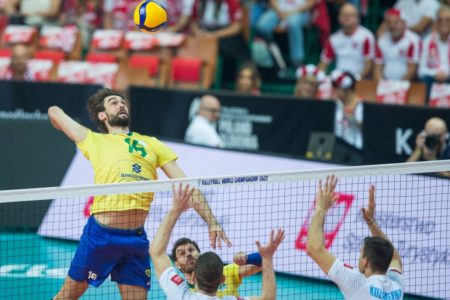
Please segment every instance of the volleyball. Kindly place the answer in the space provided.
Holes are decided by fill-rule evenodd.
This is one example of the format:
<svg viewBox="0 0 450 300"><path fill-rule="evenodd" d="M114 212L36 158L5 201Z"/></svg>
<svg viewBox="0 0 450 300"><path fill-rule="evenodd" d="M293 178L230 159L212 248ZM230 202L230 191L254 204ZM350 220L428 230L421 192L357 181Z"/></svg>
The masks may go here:
<svg viewBox="0 0 450 300"><path fill-rule="evenodd" d="M134 14L134 21L137 27L144 31L148 31L152 32L157 31L167 26L167 12L164 6L154 1L150 0L145 0L140 3L135 9Z"/></svg>

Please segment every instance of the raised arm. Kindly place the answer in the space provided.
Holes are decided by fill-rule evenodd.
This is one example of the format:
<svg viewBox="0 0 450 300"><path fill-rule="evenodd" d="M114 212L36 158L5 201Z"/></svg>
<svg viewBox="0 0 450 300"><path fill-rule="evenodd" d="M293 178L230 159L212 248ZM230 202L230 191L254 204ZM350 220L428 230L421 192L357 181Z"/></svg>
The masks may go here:
<svg viewBox="0 0 450 300"><path fill-rule="evenodd" d="M222 245L221 243L222 239L228 246L231 246L231 243L228 239L225 233L216 219L208 203L203 195L199 190L195 190L193 197L197 205L195 209L199 215L203 218L208 225L209 231L209 236L212 248L215 249L217 243L220 250ZM163 165L162 169L167 176L172 179L177 178L185 178L186 176L182 169L178 165L175 161Z"/></svg>
<svg viewBox="0 0 450 300"><path fill-rule="evenodd" d="M271 232L269 241L267 246L261 246L260 242L256 240L256 244L259 252L262 257L262 275L263 279L262 294L259 296L253 296L249 298L252 300L271 300L276 299L276 286L275 275L273 267L273 256L278 247L285 238L285 234L284 230L279 229L275 235L273 229Z"/></svg>
<svg viewBox="0 0 450 300"><path fill-rule="evenodd" d="M48 110L48 115L53 126L55 128L65 133L67 137L71 139L73 142L77 143L82 142L87 137L88 129L77 122L67 115L62 109L57 106L51 106Z"/></svg>
<svg viewBox="0 0 450 300"><path fill-rule="evenodd" d="M381 230L376 221L375 216L375 206L376 208L375 199L375 187L372 185L369 190L369 199L367 208L362 208L361 211L363 218L366 222L372 235L383 238L389 240L386 234ZM402 261L399 253L394 246L394 251L392 260L389 267L397 269L402 273Z"/></svg>
<svg viewBox="0 0 450 300"><path fill-rule="evenodd" d="M327 275L337 258L325 248L324 241L324 224L326 215L328 211L334 204L338 197L334 193L337 182L337 177L336 179L333 174L330 178L327 175L324 187L322 189L322 180L319 181L318 191L316 197L315 211L309 227L307 241L307 253L319 266Z"/></svg>
<svg viewBox="0 0 450 300"><path fill-rule="evenodd" d="M189 207L188 203L194 191L193 189L189 189L189 184L183 189L181 184L180 184L177 191L173 186L173 201L172 206L160 225L152 241L150 249L150 253L158 280L166 269L172 267L171 259L167 256L166 251L170 238L172 232L177 220L183 211Z"/></svg>

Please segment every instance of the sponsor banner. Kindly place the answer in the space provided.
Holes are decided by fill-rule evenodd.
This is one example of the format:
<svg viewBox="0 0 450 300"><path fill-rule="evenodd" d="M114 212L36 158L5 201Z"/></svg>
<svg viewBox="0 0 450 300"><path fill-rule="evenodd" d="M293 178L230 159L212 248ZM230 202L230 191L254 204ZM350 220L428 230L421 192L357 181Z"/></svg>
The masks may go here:
<svg viewBox="0 0 450 300"><path fill-rule="evenodd" d="M368 189L371 183L376 183L377 193L377 220L399 250L405 266L406 291L410 293L442 298L450 298L450 291L442 288L441 278L445 278L450 263L449 246L445 241L449 239L446 220L450 203L447 183L440 179L408 175L402 176L359 178L341 178L337 190L339 197L335 206L329 211L325 227L325 245L334 254L350 265L357 267L362 239L370 233L360 215L360 208L366 205ZM316 187L316 181L273 183L269 174L256 176L230 176L200 181L201 189L233 244L232 248L225 248L216 251L226 261L230 261L237 251L256 252L255 239L266 243L270 229L285 228L287 237L276 254L274 264L277 271L304 276L324 278L324 274L305 253L307 232L314 206ZM247 172L323 168L332 165L239 153L168 143L180 156L180 165L190 175L197 176L229 174L236 170ZM88 216L92 198L73 199L69 198L54 200L39 230L39 235L78 240ZM193 209L182 214L174 230L170 245L178 238L186 236L197 241L202 251L209 251L208 227ZM171 192L156 193L145 228L151 241L171 203ZM75 156L62 185L75 185L92 183L93 173L88 161L79 153ZM235 185L242 182L253 183L252 185Z"/></svg>
<svg viewBox="0 0 450 300"><path fill-rule="evenodd" d="M53 105L58 105L71 117L79 121L84 125L91 128L95 127L89 117L86 107L88 98L102 86L90 84L75 84L63 83L45 82L5 81L0 80L0 89L2 93L0 104L0 111L14 111L19 110L25 112L36 112L47 113L48 108Z"/></svg>
<svg viewBox="0 0 450 300"><path fill-rule="evenodd" d="M250 151L262 151L303 157L305 155L310 135L312 131L334 132L334 123L335 103L331 101L300 100L289 97L250 96L231 93L213 93L222 102L221 117L217 123L217 130L227 149L232 149ZM133 123L133 128L142 133L176 139L183 140L189 123L198 111L200 97L205 94L193 91L180 91L131 87L130 91L131 105L131 119ZM147 117L149 112L158 112L153 114L151 118Z"/></svg>

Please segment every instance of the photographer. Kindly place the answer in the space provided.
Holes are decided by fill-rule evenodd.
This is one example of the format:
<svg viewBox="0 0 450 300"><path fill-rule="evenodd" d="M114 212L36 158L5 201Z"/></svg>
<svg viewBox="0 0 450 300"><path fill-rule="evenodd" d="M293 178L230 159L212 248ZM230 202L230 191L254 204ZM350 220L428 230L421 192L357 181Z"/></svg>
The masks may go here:
<svg viewBox="0 0 450 300"><path fill-rule="evenodd" d="M416 140L416 147L412 155L408 158L407 162L437 160L450 159L450 148L448 144L449 135L445 121L441 118L433 117L426 122L425 127L423 131L417 135Z"/></svg>

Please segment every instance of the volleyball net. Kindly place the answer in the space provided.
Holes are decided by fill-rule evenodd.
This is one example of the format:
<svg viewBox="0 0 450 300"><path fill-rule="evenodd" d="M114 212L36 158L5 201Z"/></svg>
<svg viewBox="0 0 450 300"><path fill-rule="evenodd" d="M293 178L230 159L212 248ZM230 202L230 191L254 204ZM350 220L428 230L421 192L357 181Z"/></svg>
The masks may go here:
<svg viewBox="0 0 450 300"><path fill-rule="evenodd" d="M43 219L36 235L18 232L3 232L0 236L0 299L50 299L61 287L84 227L88 219L94 196L106 196L112 199L123 196L144 197L145 193L154 192L154 197L145 226L150 242L172 202L172 184L180 182L198 188L208 201L217 219L234 246L215 250L222 258L225 263L232 263L234 255L239 252L252 253L257 251L254 241L266 242L271 229L284 228L287 236L274 256L274 266L277 273L277 299L342 299L342 295L306 253L307 231L314 207L314 201L319 180L333 173L340 179L337 188L338 200L327 216L325 226L325 245L334 254L347 263L357 267L363 238L370 235L368 228L360 214L360 208L366 207L369 187L373 184L376 189L376 220L399 251L403 260L407 299L417 299L410 295L450 299L450 287L448 283L450 260L449 210L450 206L450 178L450 161L351 167L312 171L276 173L200 178L180 180L18 190L0 192L0 209L9 211L7 218L14 219L24 215L33 215L33 203L44 200L53 200ZM183 236L196 241L203 252L211 251L207 225L193 209L182 213L173 232L167 253L171 253L173 242ZM109 279L99 288L90 287L84 299L120 299L119 291ZM243 279L238 291L241 296L259 295L261 290L261 274L256 274ZM148 299L166 299L152 273L152 285ZM12 209L16 203L22 203L21 209Z"/></svg>

